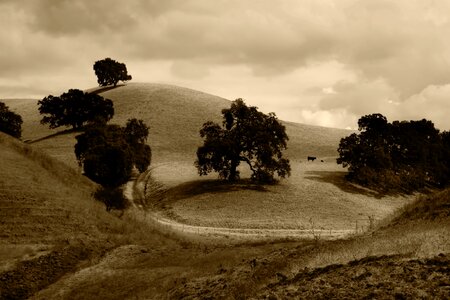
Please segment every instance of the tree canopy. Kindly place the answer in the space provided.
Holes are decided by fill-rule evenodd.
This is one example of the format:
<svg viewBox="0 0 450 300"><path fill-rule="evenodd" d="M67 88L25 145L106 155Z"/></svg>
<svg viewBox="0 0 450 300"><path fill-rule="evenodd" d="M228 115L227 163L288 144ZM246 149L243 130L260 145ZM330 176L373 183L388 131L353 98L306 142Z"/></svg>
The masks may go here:
<svg viewBox="0 0 450 300"><path fill-rule="evenodd" d="M449 184L450 174L450 144L448 132L440 133L431 121L425 119L416 121L395 121L390 124L382 114L371 114L360 118L358 122L360 134L355 133L341 140L338 150L339 154L337 162L345 167L349 167L349 179L364 185L387 190L400 190L412 191L427 185L443 186Z"/></svg>
<svg viewBox="0 0 450 300"><path fill-rule="evenodd" d="M113 117L114 113L113 103L110 99L105 99L100 95L91 93L87 93L77 89L72 89L58 97L50 95L38 101L39 109L40 114L44 115L41 121L42 124L48 124L51 129L63 126L72 126L75 130L90 122L100 121L105 123Z"/></svg>
<svg viewBox="0 0 450 300"><path fill-rule="evenodd" d="M151 147L145 144L148 134L148 128L142 120L129 119L125 127L114 125L97 125L89 126L83 134L76 136L75 153L79 164L83 166L85 174L94 181L106 187L117 187L126 182L130 179L133 165L141 172L145 171L151 163Z"/></svg>
<svg viewBox="0 0 450 300"><path fill-rule="evenodd" d="M0 131L12 136L16 138L20 138L21 136L22 129L21 128L23 121L20 115L17 114L9 110L9 107L4 104L6 103L0 102Z"/></svg>
<svg viewBox="0 0 450 300"><path fill-rule="evenodd" d="M125 64L124 63L120 63L110 58L105 58L105 59L94 62L93 68L97 77L99 85L102 86L112 85L116 86L119 81L128 81L132 79L132 75L129 75Z"/></svg>
<svg viewBox="0 0 450 300"><path fill-rule="evenodd" d="M282 151L287 148L288 137L285 131L285 127L280 123L274 113L265 114L258 111L256 107L247 106L241 98L232 102L230 109L222 109L223 121L222 126L210 121L203 124L200 135L204 140L204 144L197 151L197 159L195 163L200 175L205 175L213 171L218 172L220 178L232 181L239 178L239 172L236 168L244 161L250 168L252 172L252 179L261 182L273 182L275 173L282 178L290 175L290 167L288 159L283 158Z"/></svg>

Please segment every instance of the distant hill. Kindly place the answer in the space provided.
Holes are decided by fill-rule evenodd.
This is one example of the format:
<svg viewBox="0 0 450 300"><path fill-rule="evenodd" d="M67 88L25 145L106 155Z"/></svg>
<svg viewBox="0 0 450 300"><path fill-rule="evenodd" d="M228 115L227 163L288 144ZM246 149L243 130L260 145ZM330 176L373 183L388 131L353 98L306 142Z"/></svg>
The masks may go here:
<svg viewBox="0 0 450 300"><path fill-rule="evenodd" d="M209 120L221 122L221 110L230 106L230 100L198 91L171 85L144 83L132 83L112 89L91 89L114 102L115 114L112 123L123 124L130 118L143 119L150 127L150 134L148 142L152 146L154 164L171 162L175 160L189 162L191 165L195 158L196 149L201 143L199 131L203 123ZM35 141L33 145L76 168L75 158L73 151L75 133L59 134L47 139L42 139L65 129L50 130L39 123L41 117L38 112L37 100L12 99L4 101L11 109L22 115L24 120L23 129L23 140ZM337 129L307 125L290 122L285 122L289 139L287 155L291 160L305 159L307 155L322 157L337 156L336 150L340 139L349 134L348 130Z"/></svg>

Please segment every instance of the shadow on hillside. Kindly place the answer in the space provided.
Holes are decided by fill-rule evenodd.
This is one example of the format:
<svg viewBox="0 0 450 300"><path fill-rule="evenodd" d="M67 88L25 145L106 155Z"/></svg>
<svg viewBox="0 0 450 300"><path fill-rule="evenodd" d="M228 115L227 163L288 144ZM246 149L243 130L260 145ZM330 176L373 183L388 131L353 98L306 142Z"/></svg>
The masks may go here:
<svg viewBox="0 0 450 300"><path fill-rule="evenodd" d="M82 128L80 129L69 129L61 131L56 132L56 133L45 136L34 140L25 140L24 142L28 144L32 144L35 143L52 138L57 136L62 135L73 133L78 133L83 131L84 129Z"/></svg>
<svg viewBox="0 0 450 300"><path fill-rule="evenodd" d="M366 188L359 186L348 181L345 179L346 172L340 171L306 171L305 173L311 176L305 176L306 179L333 184L341 190L348 193L366 195L364 196L374 197L378 199L382 198L385 194Z"/></svg>
<svg viewBox="0 0 450 300"><path fill-rule="evenodd" d="M176 186L166 191L165 195L167 200L171 201L175 201L207 193L217 194L245 190L251 190L259 192L268 192L267 188L260 184L256 184L250 180L242 179L236 182L232 183L221 180L212 179L210 180L197 180L184 183Z"/></svg>
<svg viewBox="0 0 450 300"><path fill-rule="evenodd" d="M93 90L89 91L88 92L92 94L98 94L114 89L125 86L125 84L118 84L115 86L111 86L99 87Z"/></svg>

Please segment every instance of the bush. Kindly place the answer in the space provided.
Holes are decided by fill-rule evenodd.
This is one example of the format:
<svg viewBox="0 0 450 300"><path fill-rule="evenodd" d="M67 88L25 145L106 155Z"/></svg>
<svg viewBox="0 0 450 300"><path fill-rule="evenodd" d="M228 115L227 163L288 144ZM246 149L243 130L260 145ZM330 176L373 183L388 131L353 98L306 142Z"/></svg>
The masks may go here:
<svg viewBox="0 0 450 300"><path fill-rule="evenodd" d="M113 209L119 210L123 210L127 209L130 205L129 201L125 197L121 188L113 188L99 187L94 193L94 198L102 202L106 205L106 210L109 211Z"/></svg>
<svg viewBox="0 0 450 300"><path fill-rule="evenodd" d="M2 102L0 102L0 131L1 131L16 138L20 138L21 136L21 130L22 132L21 126L23 122L21 116L9 110L8 106L7 106Z"/></svg>

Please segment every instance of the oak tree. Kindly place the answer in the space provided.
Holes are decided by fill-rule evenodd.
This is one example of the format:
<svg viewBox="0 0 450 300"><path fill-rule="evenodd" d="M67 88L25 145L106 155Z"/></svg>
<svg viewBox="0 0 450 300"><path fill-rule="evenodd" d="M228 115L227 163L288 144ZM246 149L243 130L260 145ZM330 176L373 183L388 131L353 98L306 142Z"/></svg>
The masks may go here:
<svg viewBox="0 0 450 300"><path fill-rule="evenodd" d="M69 91L58 96L49 95L38 102L40 115L44 115L41 121L42 124L48 124L51 129L63 126L71 126L75 129L79 129L84 125L89 122L101 121L105 123L113 117L114 113L113 103L110 99L105 99L101 96L97 94L89 93L76 89L70 89Z"/></svg>
<svg viewBox="0 0 450 300"><path fill-rule="evenodd" d="M223 121L222 126L211 121L204 123L199 135L204 139L204 144L197 151L197 159L195 163L200 175L205 175L213 171L218 172L220 178L233 181L239 178L238 167L242 161L248 165L252 172L251 179L260 182L273 182L275 173L282 178L290 175L290 165L288 159L283 158L283 150L287 148L288 137L285 131L285 127L280 123L274 113L265 114L258 111L256 107L247 106L241 98L232 102L230 109L222 109Z"/></svg>
<svg viewBox="0 0 450 300"><path fill-rule="evenodd" d="M119 81L128 81L132 79L132 76L128 74L127 68L125 64L116 61L110 58L105 58L105 59L94 62L93 68L97 77L99 85L102 86L112 85L116 86Z"/></svg>
<svg viewBox="0 0 450 300"><path fill-rule="evenodd" d="M148 134L148 126L141 120L132 119L127 122L125 127L114 125L97 125L89 126L83 134L76 136L77 142L75 145L75 154L80 165L82 165L85 173L89 178L105 187L117 187L127 182L131 176L133 165L141 172L145 171L151 163L151 150L149 145L145 144Z"/></svg>

